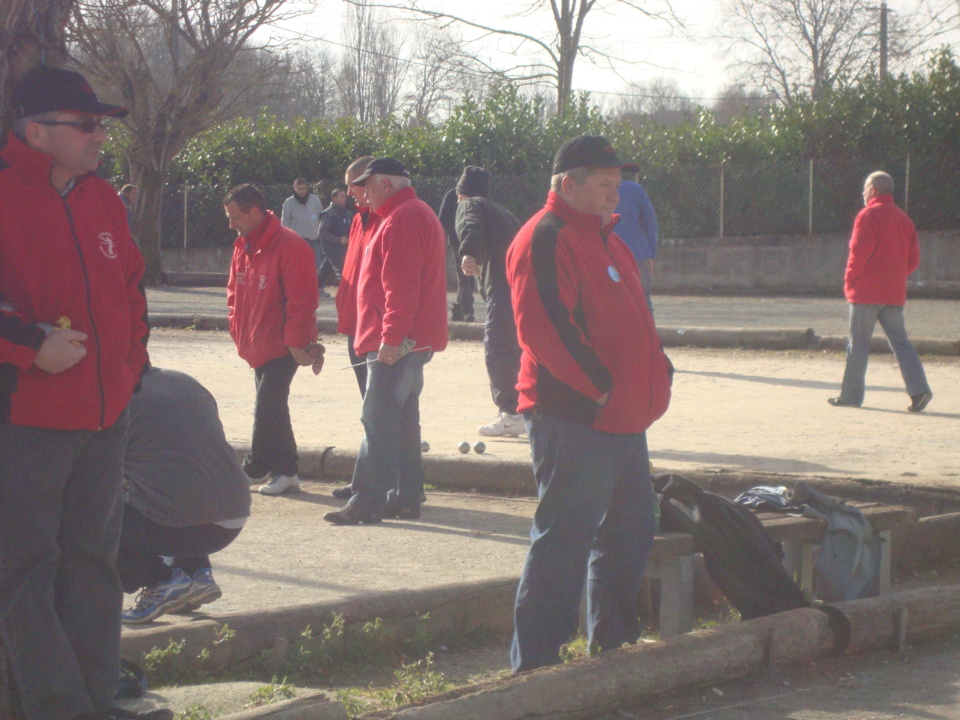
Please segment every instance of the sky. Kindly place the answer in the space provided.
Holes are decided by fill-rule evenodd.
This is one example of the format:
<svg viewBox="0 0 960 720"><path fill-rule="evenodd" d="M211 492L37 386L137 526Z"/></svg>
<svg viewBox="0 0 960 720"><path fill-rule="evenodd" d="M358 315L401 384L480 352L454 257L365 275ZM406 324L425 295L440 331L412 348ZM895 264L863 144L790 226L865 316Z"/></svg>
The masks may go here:
<svg viewBox="0 0 960 720"><path fill-rule="evenodd" d="M574 89L591 91L599 104L616 102L621 95L638 91L629 87L629 83L646 83L658 79L674 79L685 95L709 106L722 89L736 79L729 67L729 52L722 42L713 39L717 34L722 0L672 0L673 7L685 26L685 33L672 28L668 24L647 19L637 11L617 2L607 2L608 10L593 9L586 20L585 35L596 46L620 59L615 69L578 58L574 74ZM422 0L422 6L447 11L492 26L509 28L546 38L553 29L553 19L548 7L524 16L517 16L517 9L529 6L522 0L483 0L482 4L464 0ZM343 0L318 0L314 12L286 25L289 31L302 34L306 42L327 41L338 44L342 41L341 24L352 8ZM516 61L515 42L490 36L481 43L481 53L494 67L508 67ZM888 5L893 12L907 12L918 0L889 0ZM943 38L960 55L960 32ZM920 0L941 5L955 0ZM662 0L647 0L650 7L657 8ZM337 44L330 44L331 50L339 51Z"/></svg>

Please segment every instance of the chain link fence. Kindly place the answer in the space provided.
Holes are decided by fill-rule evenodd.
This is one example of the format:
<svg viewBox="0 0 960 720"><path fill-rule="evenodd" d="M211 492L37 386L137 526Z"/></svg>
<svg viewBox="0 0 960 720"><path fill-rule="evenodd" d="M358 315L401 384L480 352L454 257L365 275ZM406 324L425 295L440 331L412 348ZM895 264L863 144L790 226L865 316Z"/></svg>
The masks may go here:
<svg viewBox="0 0 960 720"><path fill-rule="evenodd" d="M880 168L892 175L896 185L895 198L921 230L960 229L960 157L911 156L883 163L847 158L829 158L806 161L773 161L711 165L680 165L643 172L639 178L656 208L661 238L771 236L816 233L847 233L862 205L862 184L869 173ZM210 187L167 188L162 217L162 244L164 248L228 247L236 237L229 229L222 208L223 189ZM543 207L550 178L542 173L518 176L494 176L491 198L511 209L522 221ZM444 194L457 183L458 176L412 178L419 197L437 212ZM290 185L260 186L270 208L279 215L284 199L293 193ZM310 187L327 205L330 191L342 185L326 180Z"/></svg>

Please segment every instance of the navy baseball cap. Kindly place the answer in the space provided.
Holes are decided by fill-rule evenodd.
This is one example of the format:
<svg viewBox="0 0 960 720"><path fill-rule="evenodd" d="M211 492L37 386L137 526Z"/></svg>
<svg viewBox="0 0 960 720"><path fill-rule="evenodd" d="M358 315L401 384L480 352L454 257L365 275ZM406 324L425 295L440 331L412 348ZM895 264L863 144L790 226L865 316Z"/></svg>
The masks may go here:
<svg viewBox="0 0 960 720"><path fill-rule="evenodd" d="M357 177L351 184L361 186L373 175L378 174L397 176L410 177L408 172L402 163L390 157L384 157L372 160L368 165L364 173Z"/></svg>
<svg viewBox="0 0 960 720"><path fill-rule="evenodd" d="M100 102L90 85L80 73L63 69L38 66L29 71L14 88L12 95L12 102L15 118L31 117L48 112L74 112L91 115L100 115L122 118L128 114L127 108Z"/></svg>
<svg viewBox="0 0 960 720"><path fill-rule="evenodd" d="M635 164L622 162L608 141L602 136L581 135L565 142L556 153L553 165L553 174L558 174L579 167L604 168L617 168L631 172L637 172L640 168Z"/></svg>

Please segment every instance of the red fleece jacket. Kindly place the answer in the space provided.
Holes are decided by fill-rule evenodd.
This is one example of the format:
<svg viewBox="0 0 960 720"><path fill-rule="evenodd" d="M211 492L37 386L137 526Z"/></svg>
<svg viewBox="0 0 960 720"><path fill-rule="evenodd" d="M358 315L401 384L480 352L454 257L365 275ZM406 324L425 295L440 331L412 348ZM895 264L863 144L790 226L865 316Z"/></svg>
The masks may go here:
<svg viewBox="0 0 960 720"><path fill-rule="evenodd" d="M288 353L288 347L304 348L318 337L316 315L319 295L313 250L300 235L282 226L279 219L268 210L266 220L248 237L239 237L235 242L227 292L228 314L231 335L235 342L240 356L255 368Z"/></svg>
<svg viewBox="0 0 960 720"><path fill-rule="evenodd" d="M142 256L131 240L125 209L111 185L92 175L81 176L65 197L50 182L52 158L32 149L10 134L0 157L0 423L65 430L95 430L111 426L127 406L147 359L146 301L141 284L144 267ZM61 373L49 374L32 365L46 334L36 323L54 325L65 316L73 329L86 333L86 355L78 364Z"/></svg>
<svg viewBox="0 0 960 720"><path fill-rule="evenodd" d="M353 217L349 234L348 247L341 275L341 280L337 288L335 300L338 318L337 331L341 334L352 336L356 335L357 319L357 289L361 264L366 246L375 223L371 222L369 208L363 206Z"/></svg>
<svg viewBox="0 0 960 720"><path fill-rule="evenodd" d="M857 216L849 246L849 255L845 275L845 294L848 302L862 304L905 305L907 278L919 266L920 254L915 226L909 217L895 205L890 195L881 195L871 199L867 205Z"/></svg>
<svg viewBox="0 0 960 720"><path fill-rule="evenodd" d="M371 220L375 225L364 252L358 284L358 320L354 345L358 355L377 351L381 344L400 345L405 337L413 339L416 348L430 346L434 352L442 351L447 346L448 334L446 305L445 237L441 224L430 207L417 198L413 188L407 187L396 192L375 211L371 211Z"/></svg>
<svg viewBox="0 0 960 720"><path fill-rule="evenodd" d="M507 268L522 355L518 386L520 393L519 412L537 409L610 433L642 433L667 410L670 398L671 368L658 339L652 316L648 311L635 260L626 245L611 230L615 222L603 228L599 216L579 212L551 191L546 206L522 227L507 253ZM609 392L609 400L602 407L598 401Z"/></svg>

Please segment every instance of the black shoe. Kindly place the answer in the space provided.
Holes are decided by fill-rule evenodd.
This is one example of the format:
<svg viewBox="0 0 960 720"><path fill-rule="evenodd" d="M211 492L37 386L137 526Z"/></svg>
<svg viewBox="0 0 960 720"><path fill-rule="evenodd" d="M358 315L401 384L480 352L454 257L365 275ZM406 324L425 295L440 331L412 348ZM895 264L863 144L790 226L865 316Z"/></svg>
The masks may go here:
<svg viewBox="0 0 960 720"><path fill-rule="evenodd" d="M464 317L460 309L459 305L455 304L451 308L451 321L460 322L464 321Z"/></svg>
<svg viewBox="0 0 960 720"><path fill-rule="evenodd" d="M933 397L932 392L928 391L926 392L911 396L912 403L907 409L911 412L920 412L925 409Z"/></svg>
<svg viewBox="0 0 960 720"><path fill-rule="evenodd" d="M354 494L353 492L352 485L348 485L346 486L337 488L333 490L331 494L334 498L341 499L349 499Z"/></svg>
<svg viewBox="0 0 960 720"><path fill-rule="evenodd" d="M475 322L475 317L473 313L464 313L463 316L463 321L466 322L471 322L469 323Z"/></svg>
<svg viewBox="0 0 960 720"><path fill-rule="evenodd" d="M828 399L828 403L833 406L838 407L854 407L859 408L861 404L857 403L853 403L842 400L840 397L833 397Z"/></svg>
<svg viewBox="0 0 960 720"><path fill-rule="evenodd" d="M322 518L326 521L338 525L353 525L361 523L371 524L381 522L383 516L374 514L355 505L346 504L341 510L326 513Z"/></svg>
<svg viewBox="0 0 960 720"><path fill-rule="evenodd" d="M396 516L399 519L405 520L416 519L421 516L421 512L420 507L415 507L411 508L402 508L398 509Z"/></svg>

